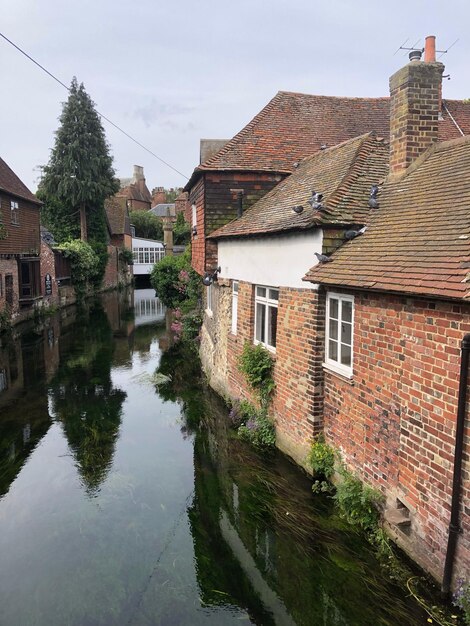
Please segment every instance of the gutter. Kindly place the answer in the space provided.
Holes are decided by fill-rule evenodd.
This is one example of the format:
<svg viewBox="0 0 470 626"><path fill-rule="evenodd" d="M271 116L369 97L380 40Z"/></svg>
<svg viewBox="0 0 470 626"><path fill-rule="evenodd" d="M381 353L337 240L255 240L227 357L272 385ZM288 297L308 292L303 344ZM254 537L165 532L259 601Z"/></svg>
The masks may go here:
<svg viewBox="0 0 470 626"><path fill-rule="evenodd" d="M448 596L450 592L455 555L458 535L461 531L459 523L461 489L462 477L462 460L466 411L466 404L469 360L470 356L470 334L466 334L461 343L461 360L457 414L453 480L452 490L451 513L450 517L448 542L441 590L442 596Z"/></svg>

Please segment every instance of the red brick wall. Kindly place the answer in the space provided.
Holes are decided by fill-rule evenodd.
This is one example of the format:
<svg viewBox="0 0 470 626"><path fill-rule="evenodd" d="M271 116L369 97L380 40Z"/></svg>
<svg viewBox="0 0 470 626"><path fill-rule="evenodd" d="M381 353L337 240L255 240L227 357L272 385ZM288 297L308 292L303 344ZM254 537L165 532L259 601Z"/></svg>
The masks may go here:
<svg viewBox="0 0 470 626"><path fill-rule="evenodd" d="M192 266L201 276L205 270L205 238L204 231L205 227L204 220L204 213L205 191L204 176L202 176L191 190L189 197L189 206L196 205L196 226L197 234L191 236ZM193 229L192 216L192 209L191 209L189 223Z"/></svg>
<svg viewBox="0 0 470 626"><path fill-rule="evenodd" d="M381 295L356 294L354 309L354 376L349 380L325 371L324 423L328 441L341 450L346 463L369 484L382 490L387 496L389 505L394 506L397 498L411 510L412 524L410 537L397 530L398 542L437 577L441 576L447 540L451 493L461 338L470 331L470 306ZM470 510L466 504L462 511L463 534L459 537L458 568L461 572L470 566ZM470 495L470 451L468 430L465 454L463 503L468 503Z"/></svg>
<svg viewBox="0 0 470 626"><path fill-rule="evenodd" d="M0 259L0 273L1 279L0 298L0 312L4 311L6 306L6 300L5 277L10 274L13 278L13 307L9 309L13 315L17 314L19 307L19 291L18 264L16 259Z"/></svg>
<svg viewBox="0 0 470 626"><path fill-rule="evenodd" d="M323 396L322 371L324 333L323 329L324 313L323 297L313 290L284 288L279 289L279 298L276 347L274 377L276 388L271 409L275 419L279 446L301 464L305 465L305 457L313 437L322 427ZM245 342L253 343L254 333L254 286L249 283L239 282L237 335L229 332L227 347L227 375L230 395L235 398L253 398L243 376L238 369L238 360Z"/></svg>
<svg viewBox="0 0 470 626"><path fill-rule="evenodd" d="M41 240L41 255L40 266L41 286L41 290L40 292L43 297L43 302L48 305L52 304L56 305L59 301L58 287L56 282L55 259L53 250L45 243ZM49 297L45 295L45 279L47 273L52 277L52 293Z"/></svg>

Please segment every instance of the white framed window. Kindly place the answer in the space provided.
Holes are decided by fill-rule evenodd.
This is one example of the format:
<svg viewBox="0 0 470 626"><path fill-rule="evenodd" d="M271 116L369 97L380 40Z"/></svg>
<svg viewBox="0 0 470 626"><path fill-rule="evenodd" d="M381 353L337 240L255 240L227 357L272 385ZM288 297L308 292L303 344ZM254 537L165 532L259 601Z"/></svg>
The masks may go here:
<svg viewBox="0 0 470 626"><path fill-rule="evenodd" d="M277 320L279 293L278 289L265 286L255 286L255 335L254 340L255 344L260 343L272 350L276 348Z"/></svg>
<svg viewBox="0 0 470 626"><path fill-rule="evenodd" d="M12 200L11 203L11 223L15 225L19 225L19 206L17 201Z"/></svg>
<svg viewBox="0 0 470 626"><path fill-rule="evenodd" d="M348 377L352 377L353 371L353 339L354 317L354 297L350 295L340 294L331 292L327 294L326 319L326 334L325 365L335 371Z"/></svg>
<svg viewBox="0 0 470 626"><path fill-rule="evenodd" d="M233 334L237 334L237 330L238 308L238 297L239 285L238 281L233 281L232 286L232 310L231 331Z"/></svg>
<svg viewBox="0 0 470 626"><path fill-rule="evenodd" d="M206 310L211 316L213 312L213 311L213 286L212 284L206 287Z"/></svg>

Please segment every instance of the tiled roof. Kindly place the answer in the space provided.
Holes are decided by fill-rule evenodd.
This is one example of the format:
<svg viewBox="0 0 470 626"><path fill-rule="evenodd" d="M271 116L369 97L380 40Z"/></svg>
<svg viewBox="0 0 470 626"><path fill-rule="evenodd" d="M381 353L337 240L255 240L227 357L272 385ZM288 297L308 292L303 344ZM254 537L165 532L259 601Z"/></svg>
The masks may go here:
<svg viewBox="0 0 470 626"><path fill-rule="evenodd" d="M317 151L324 145L330 147L367 132L374 131L380 136L388 138L390 98L353 98L310 95L281 91L236 135L218 152L195 169L184 190L190 190L201 172L215 170L238 170L292 172L296 162ZM444 100L443 117L439 124L439 134L441 141L462 136L457 127L461 128L464 134L470 134L470 103L456 100Z"/></svg>
<svg viewBox="0 0 470 626"><path fill-rule="evenodd" d="M175 216L175 203L160 203L149 210L154 215L158 217L166 217L168 214L171 218ZM169 214L168 212L169 209Z"/></svg>
<svg viewBox="0 0 470 626"><path fill-rule="evenodd" d="M152 199L151 195L144 181L142 187L137 183L132 183L125 187L120 189L120 190L117 194L118 197L123 197L127 199L150 203L151 203Z"/></svg>
<svg viewBox="0 0 470 626"><path fill-rule="evenodd" d="M436 144L409 167L404 176L386 183L381 192L379 209L375 210L369 227L365 234L342 246L332 257L332 262L312 268L305 278L310 281L330 285L379 290L444 298L468 298L470 269L470 136L461 139Z"/></svg>
<svg viewBox="0 0 470 626"><path fill-rule="evenodd" d="M40 205L42 204L38 199L26 186L4 161L0 157L0 190L10 194Z"/></svg>
<svg viewBox="0 0 470 626"><path fill-rule="evenodd" d="M122 198L115 196L106 199L104 204L108 223L110 230L110 234L115 235L130 234L128 211L126 205L125 198Z"/></svg>
<svg viewBox="0 0 470 626"><path fill-rule="evenodd" d="M308 229L321 224L366 224L369 212L368 203L371 185L382 183L388 172L389 148L382 138L378 139L373 133L369 133L317 153L301 162L299 166L292 175L286 178L248 210L242 216L211 234L210 238L263 235L269 233ZM323 194L321 210L314 210L308 202L313 190ZM292 207L302 205L304 209L302 213L296 214Z"/></svg>

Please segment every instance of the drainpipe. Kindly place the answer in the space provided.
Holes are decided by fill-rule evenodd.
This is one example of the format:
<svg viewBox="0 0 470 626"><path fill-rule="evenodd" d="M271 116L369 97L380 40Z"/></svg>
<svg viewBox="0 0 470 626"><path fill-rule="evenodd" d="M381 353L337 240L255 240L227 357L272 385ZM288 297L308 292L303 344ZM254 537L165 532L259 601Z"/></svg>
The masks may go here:
<svg viewBox="0 0 470 626"><path fill-rule="evenodd" d="M463 447L464 443L464 433L466 410L466 404L469 360L470 354L470 334L466 334L461 343L461 363L457 415L455 448L454 457L454 467L452 491L451 511L449 527L449 532L447 549L441 591L443 595L447 597L450 592L456 547L458 533L460 532L459 519L461 487L462 478L461 476Z"/></svg>

